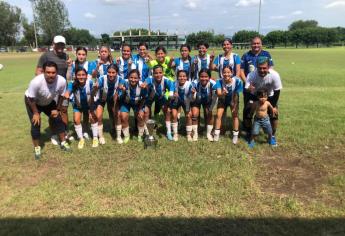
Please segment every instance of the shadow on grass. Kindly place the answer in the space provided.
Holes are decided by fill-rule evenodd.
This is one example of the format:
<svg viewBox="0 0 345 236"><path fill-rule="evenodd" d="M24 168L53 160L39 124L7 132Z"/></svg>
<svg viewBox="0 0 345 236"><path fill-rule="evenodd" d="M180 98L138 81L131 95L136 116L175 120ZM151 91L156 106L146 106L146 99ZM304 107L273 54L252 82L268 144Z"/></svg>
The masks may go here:
<svg viewBox="0 0 345 236"><path fill-rule="evenodd" d="M3 235L345 235L345 218L308 219L296 218L254 218L250 219L246 218L166 218L162 217L156 218L104 218L106 217L90 218L67 217L65 218L6 218L0 219L0 234Z"/></svg>

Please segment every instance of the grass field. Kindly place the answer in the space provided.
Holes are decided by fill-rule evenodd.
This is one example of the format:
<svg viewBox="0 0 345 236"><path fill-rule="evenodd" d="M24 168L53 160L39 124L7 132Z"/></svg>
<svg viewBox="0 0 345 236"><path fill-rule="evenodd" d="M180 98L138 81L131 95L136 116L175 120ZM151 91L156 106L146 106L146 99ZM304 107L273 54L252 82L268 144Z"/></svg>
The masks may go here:
<svg viewBox="0 0 345 236"><path fill-rule="evenodd" d="M280 100L280 125L277 133L278 147L273 149L263 142L250 151L243 139L237 147L232 145L229 135L221 137L220 143L209 143L205 138L196 143L187 143L183 136L176 144L160 137L158 150L146 150L134 139L127 145L119 145L106 133L107 145L92 150L90 142L82 151L77 150L77 142L72 143L73 153L64 153L49 143L50 134L47 128L47 119L43 117L42 133L45 142L42 161L35 161L29 130L30 126L23 100L23 94L32 78L39 54L0 54L0 61L5 67L0 73L0 135L0 235L107 235L114 234L181 235L290 235L345 235L345 108L345 68L343 64L345 48L325 49L279 49L271 50L275 63L275 68L281 75L284 87ZM259 140L264 141L263 135Z"/></svg>

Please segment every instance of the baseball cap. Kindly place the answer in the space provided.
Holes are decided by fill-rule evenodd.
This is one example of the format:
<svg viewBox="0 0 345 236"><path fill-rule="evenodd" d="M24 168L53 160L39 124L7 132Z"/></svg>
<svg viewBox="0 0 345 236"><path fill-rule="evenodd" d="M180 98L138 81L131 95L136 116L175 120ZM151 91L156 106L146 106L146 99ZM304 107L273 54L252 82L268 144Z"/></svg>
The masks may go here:
<svg viewBox="0 0 345 236"><path fill-rule="evenodd" d="M54 44L61 43L66 44L66 42L65 37L61 36L62 35L58 35L54 37L53 42Z"/></svg>

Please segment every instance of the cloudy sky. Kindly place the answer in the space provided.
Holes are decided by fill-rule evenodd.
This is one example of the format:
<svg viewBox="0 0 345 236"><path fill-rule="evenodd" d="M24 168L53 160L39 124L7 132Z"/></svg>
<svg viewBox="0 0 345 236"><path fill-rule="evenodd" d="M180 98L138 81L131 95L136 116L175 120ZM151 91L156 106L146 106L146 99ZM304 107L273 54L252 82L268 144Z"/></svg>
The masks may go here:
<svg viewBox="0 0 345 236"><path fill-rule="evenodd" d="M151 26L152 30L160 30L165 32L182 34L187 33L213 29L217 33L221 33L230 36L235 32L242 29L253 30L257 30L258 26L258 18L259 0L156 0L149 0L151 7ZM69 19L74 27L89 29L92 34L98 36L102 33L111 33L115 31L141 27L148 28L148 0L63 0L69 12ZM329 27L340 26L345 27L345 0L262 0L261 33L266 33L273 30L282 29L286 29L290 23L296 20L300 20L313 19L318 21L319 25ZM20 7L29 20L32 20L32 10L29 0L5 0L11 4Z"/></svg>

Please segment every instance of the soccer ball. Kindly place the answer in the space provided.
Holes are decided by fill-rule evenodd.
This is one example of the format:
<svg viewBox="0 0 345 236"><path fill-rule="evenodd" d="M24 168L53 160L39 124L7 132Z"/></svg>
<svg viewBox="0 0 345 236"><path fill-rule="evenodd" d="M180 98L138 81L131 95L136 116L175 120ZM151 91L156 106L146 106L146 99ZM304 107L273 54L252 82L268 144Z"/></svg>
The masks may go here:
<svg viewBox="0 0 345 236"><path fill-rule="evenodd" d="M4 67L1 63L0 66L0 72Z"/></svg>

